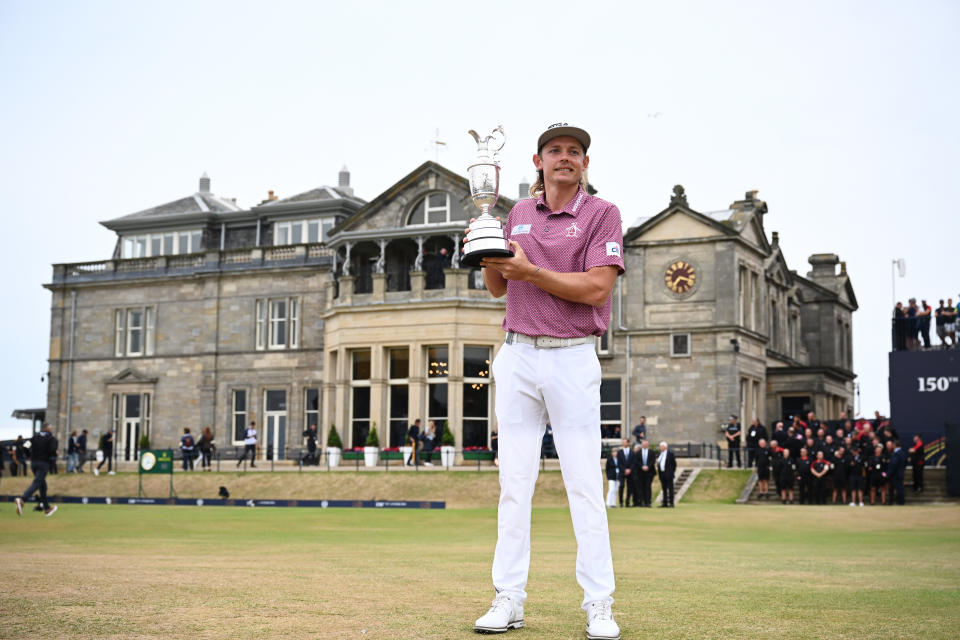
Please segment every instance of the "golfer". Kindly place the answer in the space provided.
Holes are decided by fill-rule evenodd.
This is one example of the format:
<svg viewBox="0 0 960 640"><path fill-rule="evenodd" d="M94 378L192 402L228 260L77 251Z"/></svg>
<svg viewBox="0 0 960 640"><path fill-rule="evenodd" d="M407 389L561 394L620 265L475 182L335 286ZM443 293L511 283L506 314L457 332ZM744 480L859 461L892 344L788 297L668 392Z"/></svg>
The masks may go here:
<svg viewBox="0 0 960 640"><path fill-rule="evenodd" d="M524 626L523 608L529 571L531 507L545 425L549 418L567 492L577 545L576 577L585 594L581 607L587 612L587 639L612 640L621 637L611 609L615 585L601 475L600 394L601 371L595 349L595 337L605 333L611 314L611 291L618 275L623 273L621 216L617 206L586 193L584 175L589 163L590 135L582 129L558 122L540 135L533 161L539 176L531 191L532 198L516 203L503 228L514 258L486 258L481 263L485 285L494 297L506 296L505 341L493 364L498 425L501 491L498 510L498 538L491 572L496 593L491 609L475 622L475 632L499 633Z"/></svg>

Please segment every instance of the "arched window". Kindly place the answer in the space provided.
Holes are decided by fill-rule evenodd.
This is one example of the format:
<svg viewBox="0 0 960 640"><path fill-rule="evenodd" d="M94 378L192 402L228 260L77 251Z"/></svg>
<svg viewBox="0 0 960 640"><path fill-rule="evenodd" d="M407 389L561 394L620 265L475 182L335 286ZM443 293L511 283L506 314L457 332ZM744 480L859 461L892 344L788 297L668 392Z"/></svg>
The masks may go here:
<svg viewBox="0 0 960 640"><path fill-rule="evenodd" d="M466 212L451 198L449 193L443 192L435 192L427 195L416 203L412 209L407 224L411 225L440 224L461 220L467 221Z"/></svg>

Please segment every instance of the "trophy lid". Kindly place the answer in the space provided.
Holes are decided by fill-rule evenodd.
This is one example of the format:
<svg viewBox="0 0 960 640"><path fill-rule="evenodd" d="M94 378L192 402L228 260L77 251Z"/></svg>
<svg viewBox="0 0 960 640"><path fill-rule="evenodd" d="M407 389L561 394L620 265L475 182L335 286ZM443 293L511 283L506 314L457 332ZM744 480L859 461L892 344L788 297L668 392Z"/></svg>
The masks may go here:
<svg viewBox="0 0 960 640"><path fill-rule="evenodd" d="M492 162L496 162L496 156L505 144L505 133L502 125L498 125L490 134L483 138L474 130L467 131L475 140L477 144L477 156L478 160L484 160ZM499 140L499 146L492 146Z"/></svg>

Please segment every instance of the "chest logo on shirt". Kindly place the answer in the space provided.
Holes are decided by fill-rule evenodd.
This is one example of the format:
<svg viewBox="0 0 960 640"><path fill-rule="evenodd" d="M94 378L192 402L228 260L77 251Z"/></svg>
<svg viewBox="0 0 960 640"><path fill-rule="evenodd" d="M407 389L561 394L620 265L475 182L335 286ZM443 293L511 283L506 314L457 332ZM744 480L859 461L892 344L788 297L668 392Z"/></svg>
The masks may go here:
<svg viewBox="0 0 960 640"><path fill-rule="evenodd" d="M578 237L580 233L580 229L577 227L575 222L565 229L565 233L566 237L570 237L574 238Z"/></svg>
<svg viewBox="0 0 960 640"><path fill-rule="evenodd" d="M529 234L531 230L531 224L518 224L513 227L511 234L512 235Z"/></svg>

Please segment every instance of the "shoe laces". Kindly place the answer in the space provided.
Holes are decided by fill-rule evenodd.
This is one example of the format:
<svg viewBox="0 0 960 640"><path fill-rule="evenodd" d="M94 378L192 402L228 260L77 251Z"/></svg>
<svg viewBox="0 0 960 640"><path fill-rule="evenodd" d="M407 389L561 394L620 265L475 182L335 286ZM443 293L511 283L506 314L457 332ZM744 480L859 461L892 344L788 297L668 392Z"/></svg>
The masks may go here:
<svg viewBox="0 0 960 640"><path fill-rule="evenodd" d="M503 593L497 594L492 603L490 610L491 613L503 610L510 612L512 612L512 603L509 594Z"/></svg>
<svg viewBox="0 0 960 640"><path fill-rule="evenodd" d="M592 621L600 621L613 620L612 609L610 604L605 602L595 602L591 604L590 619Z"/></svg>

